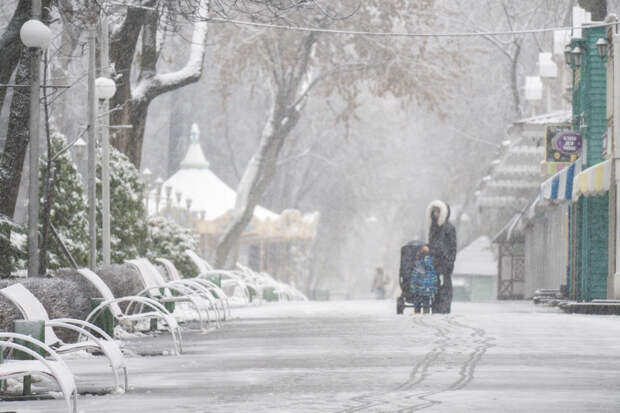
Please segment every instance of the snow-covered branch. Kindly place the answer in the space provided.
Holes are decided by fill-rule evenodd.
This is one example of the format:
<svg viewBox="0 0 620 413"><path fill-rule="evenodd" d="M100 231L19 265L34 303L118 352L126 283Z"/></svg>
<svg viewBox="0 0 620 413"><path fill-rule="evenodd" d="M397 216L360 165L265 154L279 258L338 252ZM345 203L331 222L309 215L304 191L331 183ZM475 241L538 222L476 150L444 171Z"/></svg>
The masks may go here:
<svg viewBox="0 0 620 413"><path fill-rule="evenodd" d="M208 30L208 22L203 18L194 23L194 27L191 41L190 52L188 59L184 67L177 71L163 74L155 74L142 78L132 92L132 99L137 101L146 100L151 100L159 95L197 81L202 75L204 57L206 52L206 46ZM209 4L209 0L200 0L198 14L203 17L208 15Z"/></svg>

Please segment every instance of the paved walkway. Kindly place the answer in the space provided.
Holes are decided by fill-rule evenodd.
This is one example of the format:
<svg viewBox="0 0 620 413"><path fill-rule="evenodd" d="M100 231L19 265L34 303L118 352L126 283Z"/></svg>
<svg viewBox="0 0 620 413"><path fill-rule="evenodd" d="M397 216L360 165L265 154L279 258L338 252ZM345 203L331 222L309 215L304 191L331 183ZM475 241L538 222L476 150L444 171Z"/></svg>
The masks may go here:
<svg viewBox="0 0 620 413"><path fill-rule="evenodd" d="M131 389L127 394L99 396L81 395L78 409L86 413L105 412L500 412L620 412L620 317L569 315L526 302L476 304L456 303L450 316L396 316L394 301L368 301L362 302L295 303L234 310L235 319L210 334L185 333L186 353L181 356L135 357L128 359ZM78 373L78 386L96 390L111 383L104 362L71 359L70 364ZM64 412L61 401L0 403L0 410ZM168 336L131 341L127 346L142 353L161 354L170 344Z"/></svg>

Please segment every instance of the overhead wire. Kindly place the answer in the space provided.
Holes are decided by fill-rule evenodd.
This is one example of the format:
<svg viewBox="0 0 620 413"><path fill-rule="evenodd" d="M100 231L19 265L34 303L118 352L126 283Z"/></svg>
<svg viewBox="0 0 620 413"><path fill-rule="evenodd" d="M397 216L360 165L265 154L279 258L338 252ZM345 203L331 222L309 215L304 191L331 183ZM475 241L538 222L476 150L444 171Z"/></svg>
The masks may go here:
<svg viewBox="0 0 620 413"><path fill-rule="evenodd" d="M607 27L618 25L618 22L602 23L593 23L586 26L569 26L503 31L485 31L463 32L431 32L427 33L421 32L386 32L334 29L315 27L286 25L256 22L251 21L217 17L206 19L214 23L218 23L248 26L271 29L304 32L312 32L343 35L355 35L379 37L407 37L414 38L465 37L494 36L511 36L523 34L531 34L560 31L581 30L585 28L596 28Z"/></svg>

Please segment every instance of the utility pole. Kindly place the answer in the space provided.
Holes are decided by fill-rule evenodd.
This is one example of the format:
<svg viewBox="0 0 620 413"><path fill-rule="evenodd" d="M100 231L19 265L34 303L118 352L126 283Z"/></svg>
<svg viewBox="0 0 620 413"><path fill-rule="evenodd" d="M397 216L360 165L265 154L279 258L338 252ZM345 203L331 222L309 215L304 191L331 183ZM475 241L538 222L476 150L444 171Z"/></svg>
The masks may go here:
<svg viewBox="0 0 620 413"><path fill-rule="evenodd" d="M89 2L90 10L88 30L88 137L88 210L89 232L89 268L95 271L97 254L96 233L96 182L95 178L96 170L96 107L95 84L96 32L96 16L98 15L94 10L93 2Z"/></svg>
<svg viewBox="0 0 620 413"><path fill-rule="evenodd" d="M30 70L31 74L30 79L31 84L30 97L29 144L30 144L29 161L29 199L28 234L28 277L34 277L39 275L39 253L38 249L39 215L39 167L40 101L40 61L42 52L40 48L31 48L31 66ZM32 20L41 20L41 0L32 0Z"/></svg>
<svg viewBox="0 0 620 413"><path fill-rule="evenodd" d="M103 264L109 266L111 262L110 241L110 188L109 165L110 152L109 151L109 99L101 99L101 111L104 115L101 120L101 137L102 153L103 157L102 162L102 239ZM102 13L101 26L101 53L100 57L102 70L102 76L109 78L111 74L109 59L109 31L107 17Z"/></svg>

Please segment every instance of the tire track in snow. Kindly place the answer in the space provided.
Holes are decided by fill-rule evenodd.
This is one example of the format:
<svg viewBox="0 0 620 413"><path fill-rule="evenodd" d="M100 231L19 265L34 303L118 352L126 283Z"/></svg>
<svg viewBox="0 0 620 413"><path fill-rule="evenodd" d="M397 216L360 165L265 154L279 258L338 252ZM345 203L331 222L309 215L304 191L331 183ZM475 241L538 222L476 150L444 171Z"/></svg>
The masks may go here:
<svg viewBox="0 0 620 413"><path fill-rule="evenodd" d="M435 346L411 370L408 380L394 389L385 392L363 395L352 398L349 400L362 404L357 406L337 411L341 413L349 413L379 409L383 411L395 411L401 413L414 413L442 403L432 397L445 392L461 390L467 386L474 378L476 367L489 348L493 347L493 337L489 337L484 329L467 325L456 320L454 315L440 318L432 318L434 322L427 324L422 317L416 317L413 321L414 326L421 327L434 330ZM460 367L458 373L458 378L453 382L436 390L425 391L407 395L403 397L396 393L414 389L434 374L430 370L439 358L445 355L450 347L464 346L473 347ZM465 330L471 331L468 335L464 336L455 332ZM441 322L445 322L446 326L442 326Z"/></svg>
<svg viewBox="0 0 620 413"><path fill-rule="evenodd" d="M411 371L408 380L403 383L394 389L383 392L363 395L354 397L348 400L358 403L361 403L361 405L337 411L337 413L351 413L365 410L382 405L390 404L390 401L384 397L393 393L410 389L423 382L429 375L428 371L433 364L441 355L445 354L446 350L450 343L450 338L449 331L436 324L429 325L423 322L422 317L414 317L413 322L414 326L435 330L435 345L432 350L425 355L421 361L417 362Z"/></svg>
<svg viewBox="0 0 620 413"><path fill-rule="evenodd" d="M432 396L449 391L455 391L460 390L467 386L474 378L475 369L482 358L489 348L493 347L492 342L495 338L487 336L485 329L470 326L456 321L454 317L447 317L446 320L448 324L458 328L473 331L470 335L473 339L474 348L469 354L462 365L459 371L459 377L456 381L446 388L417 395L408 396L407 398L415 397L425 403L415 405L398 410L399 413L408 413L415 412L426 409L442 402L429 398Z"/></svg>
<svg viewBox="0 0 620 413"><path fill-rule="evenodd" d="M474 379L475 369L482 358L490 348L494 346L493 342L495 338L487 336L486 331L480 328L470 326L460 323L455 320L451 320L451 323L459 327L472 330L472 336L477 339L479 344L470 355L462 367L459 373L461 377L450 387L450 391L458 390L462 389L470 383Z"/></svg>

